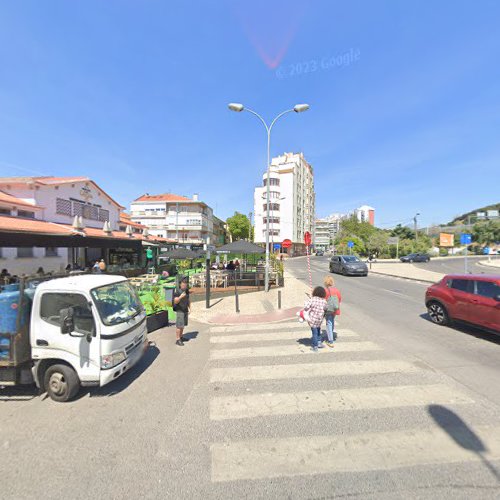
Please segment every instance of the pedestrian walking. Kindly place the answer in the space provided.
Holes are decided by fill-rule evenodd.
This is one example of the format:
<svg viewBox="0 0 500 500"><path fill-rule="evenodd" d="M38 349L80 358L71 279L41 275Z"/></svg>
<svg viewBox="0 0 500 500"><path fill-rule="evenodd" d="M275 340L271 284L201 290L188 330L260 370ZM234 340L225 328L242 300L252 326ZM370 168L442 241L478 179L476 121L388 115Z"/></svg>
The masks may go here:
<svg viewBox="0 0 500 500"><path fill-rule="evenodd" d="M311 329L312 337L312 345L311 350L317 353L318 349L324 347L321 336L321 325L327 308L326 293L325 288L318 286L313 289L312 297L306 301L304 309L308 314L308 323Z"/></svg>
<svg viewBox="0 0 500 500"><path fill-rule="evenodd" d="M333 343L336 339L336 333L334 332L335 318L336 316L340 315L341 292L336 288L334 280L332 276L327 275L324 279L325 290L326 292L327 307L325 316L327 336L328 339L326 343L329 347L333 348L334 344Z"/></svg>
<svg viewBox="0 0 500 500"><path fill-rule="evenodd" d="M183 278L180 283L179 286L175 291L173 297L173 308L176 313L176 345L181 346L185 345L183 335L184 329L188 324L188 318L191 306L187 279Z"/></svg>

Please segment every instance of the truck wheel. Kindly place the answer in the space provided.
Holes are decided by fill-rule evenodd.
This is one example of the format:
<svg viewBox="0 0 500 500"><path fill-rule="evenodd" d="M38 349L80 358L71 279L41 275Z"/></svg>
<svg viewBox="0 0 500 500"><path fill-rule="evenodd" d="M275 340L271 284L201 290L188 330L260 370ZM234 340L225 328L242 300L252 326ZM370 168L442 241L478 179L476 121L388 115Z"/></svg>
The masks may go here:
<svg viewBox="0 0 500 500"><path fill-rule="evenodd" d="M69 366L61 364L51 365L46 371L44 378L44 386L51 399L58 402L66 402L76 395L80 387L79 379L75 371Z"/></svg>

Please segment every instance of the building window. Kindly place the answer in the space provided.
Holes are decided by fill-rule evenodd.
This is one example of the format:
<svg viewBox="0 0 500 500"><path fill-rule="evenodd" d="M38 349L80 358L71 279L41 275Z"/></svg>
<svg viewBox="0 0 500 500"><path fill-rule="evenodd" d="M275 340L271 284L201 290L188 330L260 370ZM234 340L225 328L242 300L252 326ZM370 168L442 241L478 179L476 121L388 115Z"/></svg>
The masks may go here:
<svg viewBox="0 0 500 500"><path fill-rule="evenodd" d="M33 247L18 247L17 250L17 258L33 258L34 254L33 253Z"/></svg>
<svg viewBox="0 0 500 500"><path fill-rule="evenodd" d="M33 218L35 217L35 213L30 211L20 210L18 210L18 216L20 217L29 218Z"/></svg>
<svg viewBox="0 0 500 500"><path fill-rule="evenodd" d="M274 178L270 178L270 186L279 186L280 184L280 179ZM267 186L267 179L264 179L263 182L263 186Z"/></svg>
<svg viewBox="0 0 500 500"><path fill-rule="evenodd" d="M269 223L272 224L279 224L280 222L280 218L278 217L270 217L269 219ZM267 222L267 217L264 217L263 220L263 224L266 224Z"/></svg>
<svg viewBox="0 0 500 500"><path fill-rule="evenodd" d="M270 203L269 206L269 210L272 211L279 211L280 209L280 205L277 203ZM265 203L263 206L263 210L266 211L267 211L267 206Z"/></svg>
<svg viewBox="0 0 500 500"><path fill-rule="evenodd" d="M100 209L99 210L98 220L102 222L109 221L109 212L108 210Z"/></svg>
<svg viewBox="0 0 500 500"><path fill-rule="evenodd" d="M58 252L56 247L46 247L45 250L45 257L59 257Z"/></svg>
<svg viewBox="0 0 500 500"><path fill-rule="evenodd" d="M56 201L56 213L62 215L71 216L72 209L72 205L70 200L66 200L61 198L57 198Z"/></svg>
<svg viewBox="0 0 500 500"><path fill-rule="evenodd" d="M0 206L0 215L11 215L11 210L6 208L1 208Z"/></svg>

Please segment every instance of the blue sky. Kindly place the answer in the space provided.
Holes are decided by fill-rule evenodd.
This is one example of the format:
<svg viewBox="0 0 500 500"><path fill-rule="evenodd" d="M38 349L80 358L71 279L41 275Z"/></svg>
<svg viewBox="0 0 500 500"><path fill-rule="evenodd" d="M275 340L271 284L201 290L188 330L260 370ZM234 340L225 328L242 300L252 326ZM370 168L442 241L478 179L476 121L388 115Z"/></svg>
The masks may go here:
<svg viewBox="0 0 500 500"><path fill-rule="evenodd" d="M197 191L224 219L234 211L251 212L254 186L260 182L266 159L266 131L253 115L227 111L227 102L241 102L270 118L297 103L308 102L312 107L308 113L287 115L273 130L272 154L302 150L315 169L318 217L368 204L376 207L376 222L386 227L421 213L421 223L446 222L458 213L500 200L500 31L500 3L494 0L464 1L319 1L272 0L168 2L155 0L5 1L0 2L0 175L89 175L125 206L142 193L172 192L189 195Z"/></svg>

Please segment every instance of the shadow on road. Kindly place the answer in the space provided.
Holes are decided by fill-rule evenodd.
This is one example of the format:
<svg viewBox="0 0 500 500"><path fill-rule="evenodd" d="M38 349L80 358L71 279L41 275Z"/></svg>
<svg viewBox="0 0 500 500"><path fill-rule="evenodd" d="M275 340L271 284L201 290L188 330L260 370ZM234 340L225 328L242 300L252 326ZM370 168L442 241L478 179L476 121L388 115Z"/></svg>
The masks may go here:
<svg viewBox="0 0 500 500"><path fill-rule="evenodd" d="M440 327L442 328L446 328L469 335L500 345L500 335L495 334L487 331L482 330L473 326L457 322L454 322L451 326L447 327ZM429 313L420 314L420 318L424 319L434 324L430 318Z"/></svg>
<svg viewBox="0 0 500 500"><path fill-rule="evenodd" d="M467 450L474 452L481 460L498 482L500 482L500 472L488 460L484 455L488 450L480 438L473 431L456 413L441 405L428 405L428 412L433 419L459 446Z"/></svg>
<svg viewBox="0 0 500 500"><path fill-rule="evenodd" d="M123 375L114 381L101 388L93 388L88 391L90 397L95 397L112 396L121 392L126 389L150 367L156 359L160 353L160 351L156 345L150 344L144 355L137 365L136 365ZM86 391L81 391L79 397L84 396Z"/></svg>
<svg viewBox="0 0 500 500"><path fill-rule="evenodd" d="M39 396L40 393L37 387L33 384L26 385L13 387L8 386L0 389L0 402L27 401Z"/></svg>
<svg viewBox="0 0 500 500"><path fill-rule="evenodd" d="M192 340L196 339L199 333L198 331L194 331L192 332L185 333L182 335L184 343L185 342L188 342Z"/></svg>

